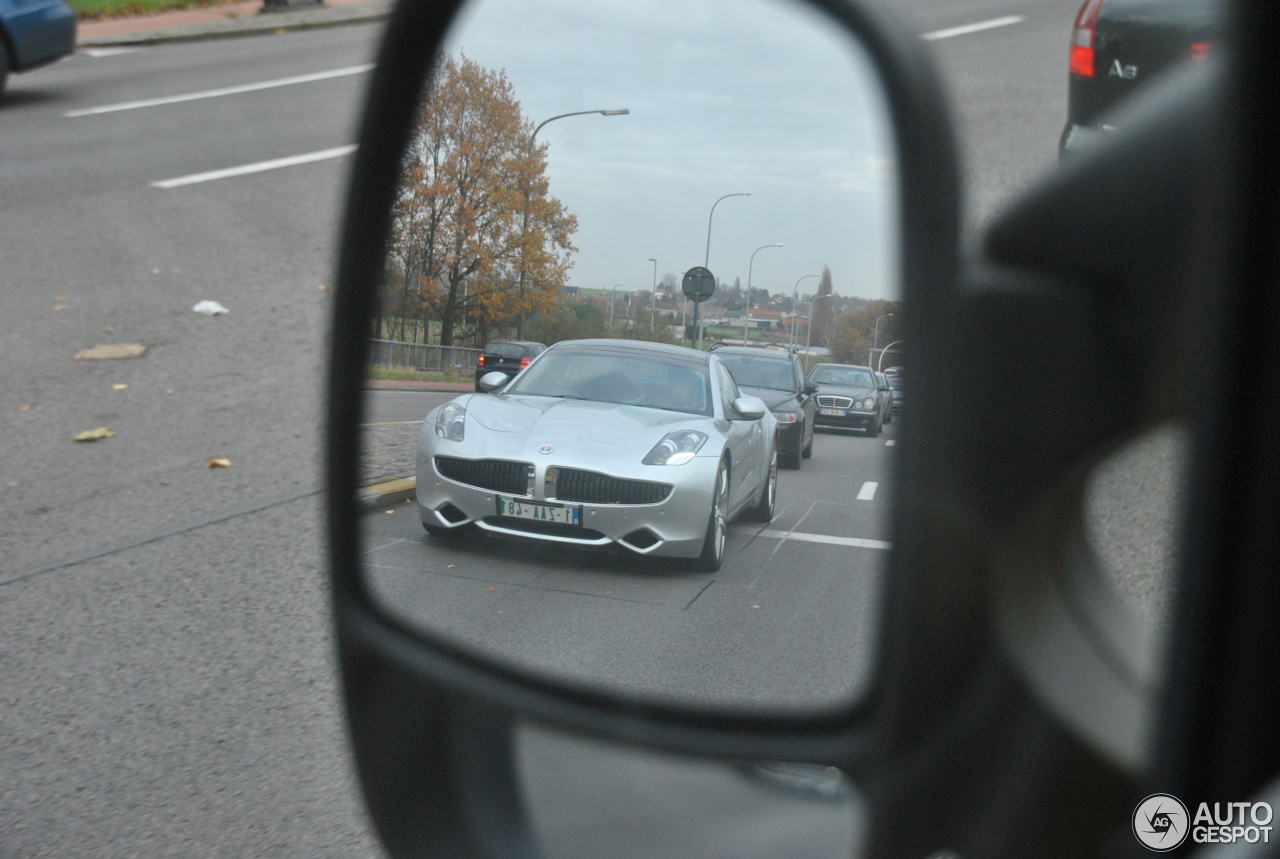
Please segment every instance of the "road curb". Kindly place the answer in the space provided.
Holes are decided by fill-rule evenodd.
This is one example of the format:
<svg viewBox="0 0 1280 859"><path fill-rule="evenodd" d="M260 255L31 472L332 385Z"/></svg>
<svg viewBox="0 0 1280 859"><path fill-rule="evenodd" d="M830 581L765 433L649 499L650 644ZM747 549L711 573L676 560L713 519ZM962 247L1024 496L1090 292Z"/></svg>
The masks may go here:
<svg viewBox="0 0 1280 859"><path fill-rule="evenodd" d="M391 0L370 0L361 3L343 6L259 14L249 17L160 29L141 30L113 35L98 36L77 41L77 49L132 46L136 45L194 41L276 33L377 21L388 18L391 8Z"/></svg>
<svg viewBox="0 0 1280 859"><path fill-rule="evenodd" d="M416 480L412 478L397 478L359 489L358 498L361 504L368 508L375 508L403 503L416 497Z"/></svg>

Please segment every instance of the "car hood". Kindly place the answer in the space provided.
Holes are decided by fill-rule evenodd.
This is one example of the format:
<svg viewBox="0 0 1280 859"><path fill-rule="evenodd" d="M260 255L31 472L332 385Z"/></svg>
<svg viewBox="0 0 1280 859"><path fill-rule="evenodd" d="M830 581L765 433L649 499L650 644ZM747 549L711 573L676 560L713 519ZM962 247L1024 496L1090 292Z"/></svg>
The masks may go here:
<svg viewBox="0 0 1280 859"><path fill-rule="evenodd" d="M469 422L473 420L488 430L508 436L503 446L571 446L579 451L597 447L612 450L627 446L644 447L643 455L667 433L683 425L710 421L707 417L657 409L580 400L534 397L490 395L471 397L466 404Z"/></svg>
<svg viewBox="0 0 1280 859"><path fill-rule="evenodd" d="M870 387L819 383L818 395L827 395L845 396L856 400L876 396L876 388Z"/></svg>
<svg viewBox="0 0 1280 859"><path fill-rule="evenodd" d="M782 391L777 389L740 386L740 392L745 395L759 398L771 409L791 401L796 397L796 393L789 391Z"/></svg>

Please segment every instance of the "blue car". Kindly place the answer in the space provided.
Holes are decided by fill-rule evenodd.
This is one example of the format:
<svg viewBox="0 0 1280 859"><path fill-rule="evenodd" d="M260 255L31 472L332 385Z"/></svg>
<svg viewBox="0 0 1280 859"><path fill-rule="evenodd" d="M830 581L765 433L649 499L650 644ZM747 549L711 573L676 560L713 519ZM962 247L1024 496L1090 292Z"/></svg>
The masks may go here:
<svg viewBox="0 0 1280 859"><path fill-rule="evenodd" d="M51 62L75 51L76 14L64 0L0 0L0 94L3 94L9 72L21 73Z"/></svg>

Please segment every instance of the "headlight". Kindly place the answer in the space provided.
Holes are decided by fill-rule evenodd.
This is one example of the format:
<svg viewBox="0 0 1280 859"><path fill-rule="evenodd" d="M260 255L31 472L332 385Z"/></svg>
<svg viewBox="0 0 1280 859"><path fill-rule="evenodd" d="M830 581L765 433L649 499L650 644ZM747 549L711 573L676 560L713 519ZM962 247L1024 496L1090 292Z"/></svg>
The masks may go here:
<svg viewBox="0 0 1280 859"><path fill-rule="evenodd" d="M678 430L668 434L649 452L642 462L647 465L681 465L691 460L707 440L708 436L704 433L691 430Z"/></svg>
<svg viewBox="0 0 1280 859"><path fill-rule="evenodd" d="M774 416L778 423L787 424L796 422L798 416L793 412L774 412Z"/></svg>
<svg viewBox="0 0 1280 859"><path fill-rule="evenodd" d="M436 433L441 437L449 440L461 442L464 438L465 428L466 410L464 406L458 403L447 403L438 410L435 425Z"/></svg>
<svg viewBox="0 0 1280 859"><path fill-rule="evenodd" d="M875 400L872 398L868 398L861 402L861 407L864 409L873 409L875 406Z"/></svg>

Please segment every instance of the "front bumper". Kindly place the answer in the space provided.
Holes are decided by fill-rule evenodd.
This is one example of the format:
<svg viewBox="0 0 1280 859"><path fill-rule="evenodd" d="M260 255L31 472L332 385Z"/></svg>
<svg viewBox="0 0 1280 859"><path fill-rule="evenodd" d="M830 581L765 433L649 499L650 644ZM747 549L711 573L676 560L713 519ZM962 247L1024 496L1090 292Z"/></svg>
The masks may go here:
<svg viewBox="0 0 1280 859"><path fill-rule="evenodd" d="M849 409L844 416L826 415L822 414L820 410L815 415L815 426L821 426L858 429L868 429L875 426L878 413L874 410L867 411Z"/></svg>
<svg viewBox="0 0 1280 859"><path fill-rule="evenodd" d="M711 509L718 457L697 457L681 466L637 466L631 473L609 475L620 479L670 483L674 487L664 500L653 504L606 504L565 502L548 495L547 468L577 468L562 462L528 463L534 466L533 494L500 493L445 477L435 465L434 444L420 445L417 468L417 504L422 523L439 528L459 528L470 524L491 533L569 545L603 547L616 544L638 554L668 557L697 557L702 549ZM498 496L534 503L581 507L581 525L552 524L498 515Z"/></svg>

